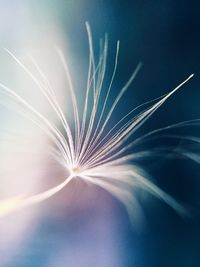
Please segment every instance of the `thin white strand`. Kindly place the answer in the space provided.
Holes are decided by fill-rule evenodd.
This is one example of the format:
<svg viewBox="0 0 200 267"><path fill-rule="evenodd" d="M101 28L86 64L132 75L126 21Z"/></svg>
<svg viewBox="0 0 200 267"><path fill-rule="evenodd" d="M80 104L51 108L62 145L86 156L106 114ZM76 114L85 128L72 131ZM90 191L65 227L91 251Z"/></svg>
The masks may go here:
<svg viewBox="0 0 200 267"><path fill-rule="evenodd" d="M90 26L88 22L86 22L86 28L88 36L89 47L89 51L91 58L92 67L93 71L91 72L95 73L95 69L96 69L95 65L94 52L92 38L92 34ZM93 94L95 97L96 81L95 75L92 80L93 82Z"/></svg>
<svg viewBox="0 0 200 267"><path fill-rule="evenodd" d="M104 153L105 152L109 150L111 154L111 152L116 149L124 143L130 136L133 132L137 130L137 128L141 126L159 107L173 94L183 85L190 79L193 77L193 74L192 74L185 80L169 93L162 99L145 112L135 121L118 137L116 141L113 142L112 139L109 145L104 149Z"/></svg>
<svg viewBox="0 0 200 267"><path fill-rule="evenodd" d="M115 62L113 71L110 83L108 89L105 99L103 107L101 111L101 112L96 128L91 140L88 147L87 151L90 152L91 148L91 147L95 147L93 146L97 143L96 139L93 143L93 139L94 140L99 129L100 124L105 110L106 106L110 93L114 79L116 73L118 61L119 47L119 42L118 40L117 45L115 58ZM91 144L92 144L94 145L91 146Z"/></svg>
<svg viewBox="0 0 200 267"><path fill-rule="evenodd" d="M74 176L72 175L71 175L61 183L58 185L41 193L31 196L25 197L19 196L1 201L0 202L0 217L3 216L4 216L9 213L20 209L26 207L36 204L48 199L60 191L71 181Z"/></svg>
<svg viewBox="0 0 200 267"><path fill-rule="evenodd" d="M87 79L86 92L84 105L82 121L81 127L80 138L80 142L78 144L78 153L79 155L81 145L82 145L84 135L86 124L87 113L88 107L89 94L91 86L91 83L94 78L93 76L91 80L92 70L92 55L93 54L89 53L89 63ZM90 39L88 35L89 44L89 48L90 52L91 50L90 46L93 44L90 41ZM77 164L77 157L75 160L75 164ZM94 74L93 72L93 75L97 74L96 73L96 69Z"/></svg>
<svg viewBox="0 0 200 267"><path fill-rule="evenodd" d="M132 177L137 178L139 185L143 187L142 188L147 190L149 192L158 197L165 202L170 206L177 212L181 215L185 216L189 214L188 213L186 209L181 205L172 197L168 194L166 193L157 186L144 177L133 171L129 173L132 174Z"/></svg>
<svg viewBox="0 0 200 267"><path fill-rule="evenodd" d="M88 82L86 91L86 95L85 99L83 115L82 123L80 136L80 140L78 144L77 154L76 159L76 163L75 161L76 165L80 156L80 151L84 144L85 138L84 138L86 123L86 121L88 106L89 92L91 87L92 81L96 75L100 68L102 60L102 55L99 60L99 62L96 69L95 68L95 73L93 73L91 78L91 80L88 72Z"/></svg>
<svg viewBox="0 0 200 267"><path fill-rule="evenodd" d="M73 109L75 122L75 127L76 131L75 138L75 153L76 155L77 146L80 134L80 125L79 114L78 109L77 102L71 77L67 63L65 58L62 52L58 47L57 50L57 51L64 69L68 83L69 87L70 93L72 100Z"/></svg>
<svg viewBox="0 0 200 267"><path fill-rule="evenodd" d="M26 107L26 111L21 110L17 109L16 110L18 113L30 121L34 124L46 134L54 143L58 148L59 149L61 154L63 158L67 165L68 161L69 163L69 158L66 152L66 151L61 143L52 132L48 127L44 127L45 124L39 120L38 121L38 117L34 118L27 114L27 109ZM1 92L3 93L7 96L11 98L13 98L13 100L16 101L16 100L17 99L12 97L14 96L10 95L6 92ZM3 105L8 108L10 109L11 108L8 104L4 103ZM21 105L23 104L21 103L20 103ZM12 107L13 109L13 106Z"/></svg>
<svg viewBox="0 0 200 267"><path fill-rule="evenodd" d="M47 100L53 109L56 113L59 119L61 119L58 111L51 99L48 95L45 88L44 88L38 80L26 66L15 56L12 52L5 48L4 50L13 58L16 62L29 76L34 82L40 90ZM65 138L63 136L63 142L65 142L65 147L68 152L68 155L70 155L68 143L67 143Z"/></svg>
<svg viewBox="0 0 200 267"><path fill-rule="evenodd" d="M118 186L113 184L110 182L92 178L88 176L81 175L80 178L81 178L85 181L87 181L98 186L102 188L108 192L122 203L125 207L130 218L131 219L133 218L135 213L141 210L138 202L134 196L131 192L123 189ZM135 220L132 220L130 221L135 222Z"/></svg>
<svg viewBox="0 0 200 267"><path fill-rule="evenodd" d="M134 141L129 144L123 148L118 152L111 158L111 157L106 159L106 161L108 161L114 157L114 156L118 156L122 153L134 146L135 147L137 145L147 141L155 139L164 137L173 138L178 138L195 142L200 142L200 139L194 136L175 135L163 135L153 136L149 135L151 136L147 136L143 139L142 140L138 140L139 142L139 143ZM186 126L186 124L181 123L181 125L177 124L173 125L173 127L181 127ZM159 131L168 129L173 128L170 126L169 126L159 129ZM187 121L187 127L188 126L192 126L189 123L190 121ZM194 121L192 121L190 122L194 123ZM102 162L101 160L100 163Z"/></svg>
<svg viewBox="0 0 200 267"><path fill-rule="evenodd" d="M27 102L20 96L17 94L12 90L6 86L1 83L0 82L1 91L5 93L10 97L16 100L20 103L31 112L40 120L53 132L55 136L61 144L67 153L66 147L65 140L64 138L55 126L53 126L47 118L40 113L31 105Z"/></svg>
<svg viewBox="0 0 200 267"><path fill-rule="evenodd" d="M52 88L50 83L46 76L41 69L35 60L32 56L29 56L29 57L33 64L36 68L39 73L47 85L48 90L46 90L55 106L55 110L56 108L60 116L58 116L67 135L67 140L69 141L69 145L71 154L71 159L73 162L74 154L74 146L73 139L70 127L65 115L57 100L53 89ZM45 90L45 87L44 88Z"/></svg>
<svg viewBox="0 0 200 267"><path fill-rule="evenodd" d="M139 118L145 114L146 111L145 111L130 120L117 131L99 150L88 160L89 164L84 164L84 166L89 167L93 166L94 163L99 165L99 164L103 158L104 159L109 160L109 156L108 158L107 156L112 153L113 155L113 151L111 149L111 145L118 141L118 140L122 133L123 134L126 129L135 122L137 122ZM122 153L131 147L131 144L128 144L119 151L115 152L115 153L114 157L116 154L118 155ZM119 143L118 143L113 150L120 148L121 144Z"/></svg>
<svg viewBox="0 0 200 267"><path fill-rule="evenodd" d="M142 65L140 62L138 65L131 76L128 81L125 85L121 90L120 93L119 93L111 107L111 108L106 118L104 123L101 128L101 129L98 134L96 138L95 137L95 142L97 142L101 136L110 118L111 117L114 110L116 106L124 94L127 90L130 85L136 77L138 72L139 72L140 68L141 70Z"/></svg>
<svg viewBox="0 0 200 267"><path fill-rule="evenodd" d="M154 130L149 132L146 134L138 138L134 141L133 142L134 145L136 145L142 142L147 138L148 138L157 133L167 130L180 127L191 126L196 126L200 125L200 119L193 119L195 120L190 120L177 123L160 128Z"/></svg>
<svg viewBox="0 0 200 267"><path fill-rule="evenodd" d="M98 149L97 150L94 154L87 159L89 163L89 165L88 166L87 161L83 163L84 165L85 166L90 167L93 162L106 157L106 156L112 152L110 149L111 144L114 144L116 140L117 141L121 134L123 134L126 129L135 122L137 122L141 115L142 117L143 115L146 111L142 112L141 113L131 119L127 122L118 130L116 132L113 136L109 138L103 146ZM124 150L128 149L130 145L129 145L125 147L127 148L122 149ZM119 145L115 147L117 148L116 149L121 146ZM148 108L147 111L149 110Z"/></svg>
<svg viewBox="0 0 200 267"><path fill-rule="evenodd" d="M92 44L89 40L89 51L90 51L89 56L89 66L87 82L86 94L84 106L83 116L81 129L80 140L77 152L76 163L76 165L79 160L79 159L81 151L82 150L84 145L87 132L87 130L85 134L86 121L88 108L89 95L91 86L96 76L100 71L102 63L103 58L103 54L101 51L101 44L100 46L100 50L99 61L97 66L94 70L94 66L92 66L93 54L93 48L90 47ZM93 101L95 101L95 94L93 91ZM88 35L88 39L90 38ZM89 33L88 34L89 36Z"/></svg>
<svg viewBox="0 0 200 267"><path fill-rule="evenodd" d="M102 60L102 68L101 73L99 76L99 81L100 79L99 85L96 91L94 100L93 107L91 114L88 128L84 142L79 156L79 161L83 153L87 152L86 149L88 145L88 142L91 136L93 128L95 118L98 105L98 102L100 94L102 84L105 73L106 64L107 54L107 39L105 39L104 48L104 50Z"/></svg>
<svg viewBox="0 0 200 267"><path fill-rule="evenodd" d="M129 112L116 123L108 132L98 143L94 141L92 145L88 150L88 154L87 155L88 157L93 153L94 149L95 149L101 145L108 136L110 140L111 139L114 138L121 130L122 132L123 126L124 128L126 124L127 126L127 123L124 125L119 129L115 132L115 134L110 137L109 136L122 122L134 112L138 109L157 100L163 98L166 94L164 95L159 97L141 104L133 109ZM134 119L140 115L138 114L130 120L128 121L130 122Z"/></svg>
<svg viewBox="0 0 200 267"><path fill-rule="evenodd" d="M90 157L87 158L87 160L91 163L93 159L98 159L102 157L102 156L104 157L109 154L110 154L109 152L105 154L105 150L107 151L106 149L110 144L115 142L120 135L121 134L135 121L137 120L140 115L139 113L138 115L132 118L127 122L120 128L100 147L100 146L102 142L100 141L96 148L96 152L92 155L91 155L92 151L88 154L90 154ZM88 166L87 163L86 159L84 162L83 161L84 166ZM144 112L140 113L143 114Z"/></svg>
<svg viewBox="0 0 200 267"><path fill-rule="evenodd" d="M18 107L16 110L20 115L24 117L35 125L45 133L53 142L59 150L59 152L57 150L57 153L59 153L60 160L63 160L61 161L65 162L65 168L69 162L66 152L63 147L57 139L48 128L44 127L44 123L42 123L35 118L34 118L29 114L28 116L27 111L20 110ZM25 141L23 137L21 135L19 136L15 136L13 140L13 132L12 135L12 139L7 140L9 143L14 140L15 144L17 140L18 142L20 137L21 138L20 143L23 141ZM11 109L10 105L9 105L5 103L3 104L6 108ZM8 137L8 133L6 133L6 137ZM8 95L6 96L10 97L12 96ZM55 146L54 149L55 151ZM15 98L14 100L16 100ZM13 109L13 106L12 107Z"/></svg>

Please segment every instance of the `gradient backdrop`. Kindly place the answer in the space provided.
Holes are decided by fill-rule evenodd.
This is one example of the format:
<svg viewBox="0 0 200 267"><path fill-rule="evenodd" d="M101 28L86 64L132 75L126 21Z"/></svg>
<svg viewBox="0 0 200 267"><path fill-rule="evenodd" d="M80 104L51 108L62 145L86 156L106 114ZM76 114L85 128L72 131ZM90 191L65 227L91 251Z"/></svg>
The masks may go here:
<svg viewBox="0 0 200 267"><path fill-rule="evenodd" d="M0 47L7 47L23 58L29 50L42 62L53 82L61 88L60 99L63 106L67 105L69 100L65 92L65 80L61 74L59 65L54 58L53 48L56 44L62 48L70 62L72 75L78 94L84 93L85 78L87 73L88 55L88 47L85 21L90 21L97 55L98 41L107 31L109 40L108 75L112 72L116 41L121 40L119 65L112 93L113 98L128 78L139 60L145 64L115 114L113 123L117 120L118 116L127 112L133 106L161 95L171 90L191 73L195 73L194 78L169 100L137 133L138 135L147 131L180 121L200 117L200 3L196 1L157 1L129 0L125 1L115 0L67 0L13 1L0 1ZM126 213L122 205L101 189L75 181L65 190L50 200L32 209L8 216L6 220L0 221L0 267L141 267L200 267L200 180L198 164L188 160L169 160L165 158L142 162L143 166L153 177L157 184L189 208L192 217L186 219L179 216L169 207L150 196L138 195L144 212L145 221L141 227L131 227ZM19 187L17 192L23 189L33 190L40 183L44 186L55 184L59 170L52 169L45 160L45 168L41 166L45 156L45 151L40 151L41 147L36 151L40 157L34 157L34 164L27 168L23 162L19 183L13 172L13 179L7 180L2 178L0 192L3 196ZM14 86L19 91L28 97L27 89L34 90L18 69L2 49L0 53L0 78ZM13 131L17 128L20 135L20 129L29 127L5 110L1 109L0 117L1 123L1 131L7 127ZM39 97L37 91L32 92L32 101L48 114L48 108L45 108L44 100ZM0 156L3 165L14 169L12 162L16 162L16 157L5 159L4 151L1 147ZM200 135L199 128L192 128L187 133ZM177 141L176 147L182 143ZM38 138L37 133L33 134Z"/></svg>

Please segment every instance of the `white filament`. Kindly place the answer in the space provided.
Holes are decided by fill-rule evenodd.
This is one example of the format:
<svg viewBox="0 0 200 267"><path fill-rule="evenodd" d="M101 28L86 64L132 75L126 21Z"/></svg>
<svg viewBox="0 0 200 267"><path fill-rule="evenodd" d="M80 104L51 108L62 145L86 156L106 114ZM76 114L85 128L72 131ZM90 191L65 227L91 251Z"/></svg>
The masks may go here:
<svg viewBox="0 0 200 267"><path fill-rule="evenodd" d="M106 69L108 42L106 36L97 66L95 62L91 31L88 23L86 23L88 35L90 56L84 106L82 116L79 115L79 111L78 104L72 80L68 66L62 51L58 48L57 51L65 72L71 97L74 115L75 133L73 137L70 125L63 111L59 105L54 92L46 76L34 59L30 57L32 63L35 67L43 82L42 82L32 74L28 67L23 64L15 55L6 49L8 53L29 76L44 96L56 114L66 133L66 138L61 132L53 123L30 104L26 100L4 84L0 83L0 92L16 102L20 106L19 111L42 130L53 142L55 147L51 149L51 153L59 164L66 167L70 174L63 182L58 185L43 192L30 196L15 196L0 202L0 216L4 216L9 213L21 208L41 202L51 197L64 188L74 177L78 177L88 182L93 183L103 188L119 199L125 206L129 214L133 213L133 206L139 211L139 206L132 191L138 187L138 186L148 191L164 201L178 212L182 214L186 213L184 208L174 199L148 180L148 175L144 173L141 169L129 165L128 161L139 158L152 157L164 152L166 148L161 148L157 150L145 150L134 153L126 153L130 148L153 138L157 138L161 132L174 128L200 124L200 120L193 120L179 123L158 129L152 131L128 143L129 137L171 96L194 76L191 75L171 91L163 96L145 103L133 109L121 118L106 132L108 124L119 102L126 92L135 78L141 67L140 62L126 84L122 88L117 96L112 102L110 109L106 114L106 110L117 68L119 49L119 41L117 44L114 67L109 85L105 95L104 102L99 116L97 116ZM174 152L200 163L199 155L191 151L180 149ZM200 138L193 136L186 136L167 134L168 138L184 138L189 141L193 142L200 143ZM88 107L91 94L90 93L91 88L93 89L92 98L93 105L90 112ZM145 109L137 115L133 116L134 112L145 107ZM145 106L152 104L149 108ZM90 118L87 123L87 116Z"/></svg>

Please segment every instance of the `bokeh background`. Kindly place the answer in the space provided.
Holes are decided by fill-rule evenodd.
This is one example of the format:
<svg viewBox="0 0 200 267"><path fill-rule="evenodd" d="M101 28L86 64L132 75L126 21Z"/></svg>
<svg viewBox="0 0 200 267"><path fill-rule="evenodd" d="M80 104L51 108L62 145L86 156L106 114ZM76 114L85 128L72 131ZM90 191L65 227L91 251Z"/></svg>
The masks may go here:
<svg viewBox="0 0 200 267"><path fill-rule="evenodd" d="M139 61L145 64L113 117L113 124L120 115L126 112L133 106L161 95L171 90L191 73L195 73L194 78L169 100L142 128L138 134L183 120L199 118L200 114L199 100L200 96L200 62L199 58L200 36L200 4L196 1L157 1L130 0L125 1L115 0L67 0L13 1L0 1L0 57L0 76L3 82L9 85L29 99L31 93L31 100L42 111L53 117L40 94L29 80L13 62L2 48L6 47L26 61L26 54L30 52L40 61L56 88L61 88L57 93L63 106L67 106L70 101L65 90L65 79L55 55L54 47L58 45L64 51L69 62L72 75L78 94L84 92L85 78L87 73L88 55L88 47L85 21L89 21L92 29L96 55L99 39L107 31L109 40L108 75L110 74L117 40L121 41L118 71L112 94L113 98L128 78ZM145 219L142 226L132 227L125 210L121 204L104 191L76 180L57 196L37 207L11 215L0 221L0 267L33 267L37 266L60 267L87 267L91 266L102 267L200 267L200 195L199 168L198 164L189 160L156 159L140 163L154 178L156 183L186 206L190 212L190 218L182 218L166 205L150 196L139 196L144 213ZM9 139L1 145L1 179L0 192L3 198L12 193L23 193L23 189L31 192L40 188L41 184L45 187L56 184L59 180L62 173L46 159L45 140L29 123L24 121L16 114L2 108L0 114L1 126L1 135ZM199 129L191 127L187 133L196 135L200 134ZM29 158L22 162L18 158L31 151ZM24 148L23 153L18 148L12 134ZM31 141L27 143L23 140L28 137ZM182 145L181 141L177 141L176 146ZM15 169L21 170L17 176Z"/></svg>

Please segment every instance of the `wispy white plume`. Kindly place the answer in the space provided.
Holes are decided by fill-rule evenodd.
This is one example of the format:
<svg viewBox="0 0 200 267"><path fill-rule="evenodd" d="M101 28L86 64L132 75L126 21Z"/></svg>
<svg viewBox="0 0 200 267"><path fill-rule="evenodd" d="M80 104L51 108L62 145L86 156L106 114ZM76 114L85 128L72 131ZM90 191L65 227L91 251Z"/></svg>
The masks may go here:
<svg viewBox="0 0 200 267"><path fill-rule="evenodd" d="M38 74L38 77L17 57L10 51L5 49L8 54L15 60L22 70L38 88L56 115L58 122L56 125L46 116L41 113L30 103L12 89L0 82L0 94L6 96L7 99L12 99L17 105L19 113L24 116L33 123L35 127L39 127L50 141L52 146L50 150L55 160L63 167L67 170L68 176L64 177L62 182L56 186L45 191L34 195L19 195L6 199L0 200L0 216L4 216L9 213L27 206L30 206L50 198L64 188L75 176L85 181L99 186L106 190L121 201L125 206L130 217L140 213L140 206L135 196L134 192L139 188L147 191L164 201L179 213L184 215L188 212L173 198L162 190L152 182L148 174L133 161L137 159L142 159L165 155L170 148L168 147L162 147L149 150L145 150L130 153L130 148L134 148L152 139L163 138L181 138L199 145L200 139L195 136L183 136L179 134L170 134L165 132L171 129L176 129L193 125L199 125L200 119L182 122L151 131L133 141L133 137L129 142L131 136L149 117L189 80L194 76L192 74L172 90L168 93L156 99L147 102L133 109L120 119L109 129L108 125L110 125L112 116L120 101L134 80L141 67L140 62L115 99L111 99L111 91L117 68L119 49L119 40L116 45L115 62L110 82L107 87L107 90L103 97L102 91L104 88L103 84L106 70L108 43L106 35L101 48L99 60L96 65L93 47L91 31L88 22L86 24L89 41L89 64L87 82L85 92L85 99L83 108L79 107L68 65L63 53L59 48L56 49L66 75L66 79L70 94L73 109L74 121L73 127L69 122L56 97L55 91L40 66L32 56L29 57ZM200 164L199 155L195 152L180 148L174 151L174 155L189 158ZM111 101L111 107L107 106ZM5 101L4 106L9 104ZM103 101L103 105L99 103Z"/></svg>

